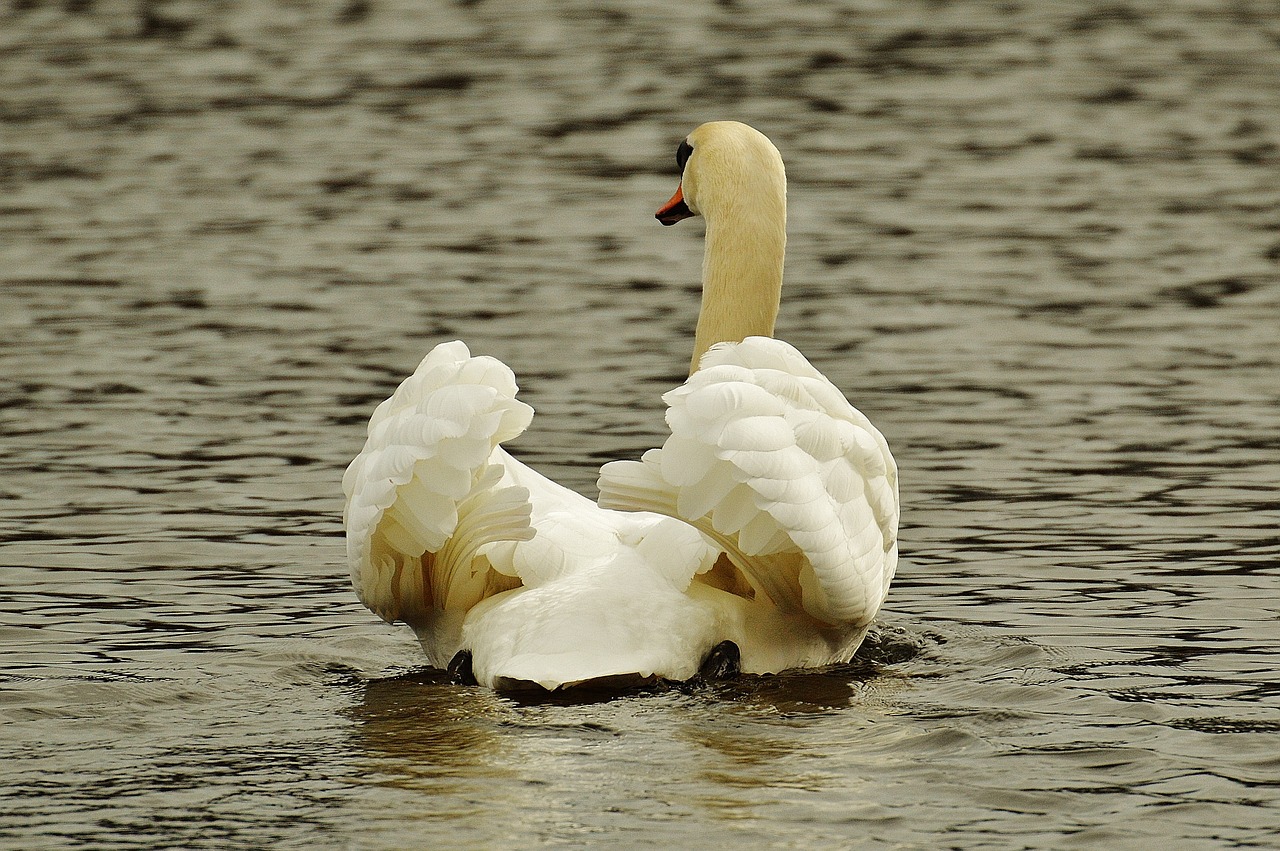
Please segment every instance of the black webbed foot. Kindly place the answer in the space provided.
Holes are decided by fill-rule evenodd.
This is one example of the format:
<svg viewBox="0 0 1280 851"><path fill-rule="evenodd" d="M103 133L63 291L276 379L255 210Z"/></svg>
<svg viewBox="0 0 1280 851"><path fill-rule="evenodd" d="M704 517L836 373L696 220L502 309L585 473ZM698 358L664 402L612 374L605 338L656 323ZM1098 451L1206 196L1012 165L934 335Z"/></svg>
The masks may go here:
<svg viewBox="0 0 1280 851"><path fill-rule="evenodd" d="M473 686L478 685L472 666L472 653L468 650L460 650L451 660L446 669L452 682L459 685Z"/></svg>
<svg viewBox="0 0 1280 851"><path fill-rule="evenodd" d="M734 642L725 640L714 646L699 668L699 678L709 680L729 679L737 677L741 672L741 654L739 648Z"/></svg>

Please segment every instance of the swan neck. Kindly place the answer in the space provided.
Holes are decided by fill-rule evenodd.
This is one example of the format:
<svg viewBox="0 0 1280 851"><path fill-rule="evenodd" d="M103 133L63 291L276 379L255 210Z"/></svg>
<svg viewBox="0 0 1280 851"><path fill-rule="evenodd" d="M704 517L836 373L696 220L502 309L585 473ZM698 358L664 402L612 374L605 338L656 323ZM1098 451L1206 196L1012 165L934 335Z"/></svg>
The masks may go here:
<svg viewBox="0 0 1280 851"><path fill-rule="evenodd" d="M786 236L785 229L785 207L784 202L774 208L735 212L721 218L708 215L703 270L702 298L690 374L696 371L703 355L714 345L721 342L739 342L750 336L772 336L780 304Z"/></svg>

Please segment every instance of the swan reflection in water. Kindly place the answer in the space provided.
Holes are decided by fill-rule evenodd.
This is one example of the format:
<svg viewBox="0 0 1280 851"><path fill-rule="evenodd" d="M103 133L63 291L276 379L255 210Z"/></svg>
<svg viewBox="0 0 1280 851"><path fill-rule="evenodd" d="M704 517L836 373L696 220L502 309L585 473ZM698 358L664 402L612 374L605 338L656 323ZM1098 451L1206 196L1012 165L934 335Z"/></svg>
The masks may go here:
<svg viewBox="0 0 1280 851"><path fill-rule="evenodd" d="M479 778L510 774L507 745L501 733L501 724L511 721L512 707L491 691L452 685L442 671L428 669L364 682L359 702L348 710L357 744L370 756L381 773L380 782L414 786L416 781L431 783L450 778Z"/></svg>
<svg viewBox="0 0 1280 851"><path fill-rule="evenodd" d="M903 687L907 679L895 666L921 652L922 641L898 629L873 629L857 658L850 664L767 677L744 675L732 680L655 685L628 691L523 692L506 696L487 689L453 684L443 671L427 669L359 683L358 702L348 710L354 744L368 762L367 782L418 794L448 795L471 802L468 809L445 813L419 812L415 817L436 819L503 817L504 807L540 809L594 795L603 801L625 795L649 796L654 802L677 798L681 807L704 810L718 818L742 818L758 803L755 796L773 789L819 789L827 776L794 746L796 739L782 726L826 721L845 739L884 723L884 699Z"/></svg>

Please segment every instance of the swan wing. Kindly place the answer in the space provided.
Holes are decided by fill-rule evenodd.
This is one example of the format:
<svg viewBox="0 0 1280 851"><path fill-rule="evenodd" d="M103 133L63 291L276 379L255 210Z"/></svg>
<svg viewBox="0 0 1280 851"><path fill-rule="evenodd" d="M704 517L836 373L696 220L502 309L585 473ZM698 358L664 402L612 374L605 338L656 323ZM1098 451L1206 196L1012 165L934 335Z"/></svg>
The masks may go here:
<svg viewBox="0 0 1280 851"><path fill-rule="evenodd" d="M348 559L353 584L362 602L387 622L399 620L419 628L441 612L464 612L485 596L519 585L519 580L494 569L483 554L494 542L530 540L534 535L528 489L504 483L503 452L497 444L521 434L532 418L532 408L515 399L517 388L512 370L492 357L472 357L464 343L456 341L436 346L388 400L380 404L369 421L367 443L343 475Z"/></svg>
<svg viewBox="0 0 1280 851"><path fill-rule="evenodd" d="M613 462L601 468L600 505L609 508L652 511L684 519L717 544L754 590L788 613L801 611L830 624L869 623L886 596L897 561L898 490L896 465L881 433L794 347L773 338L751 337L740 343L719 343L704 356L699 369L684 384L664 396L671 433L661 448L648 451L640 461Z"/></svg>

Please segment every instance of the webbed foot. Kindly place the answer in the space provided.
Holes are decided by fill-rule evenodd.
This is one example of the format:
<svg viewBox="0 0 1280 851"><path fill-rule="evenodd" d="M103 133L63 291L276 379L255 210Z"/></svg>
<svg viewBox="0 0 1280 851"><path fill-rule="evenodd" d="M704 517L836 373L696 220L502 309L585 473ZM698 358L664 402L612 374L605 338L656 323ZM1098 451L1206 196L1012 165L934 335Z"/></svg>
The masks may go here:
<svg viewBox="0 0 1280 851"><path fill-rule="evenodd" d="M736 678L741 672L741 654L739 648L734 642L726 640L714 646L700 666L698 676L703 679L711 680Z"/></svg>
<svg viewBox="0 0 1280 851"><path fill-rule="evenodd" d="M478 686L472 667L472 653L468 650L460 650L451 660L446 669L452 682L459 685Z"/></svg>

